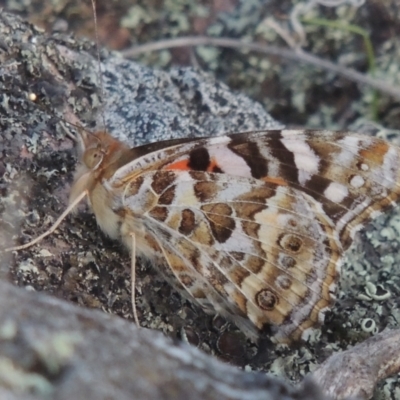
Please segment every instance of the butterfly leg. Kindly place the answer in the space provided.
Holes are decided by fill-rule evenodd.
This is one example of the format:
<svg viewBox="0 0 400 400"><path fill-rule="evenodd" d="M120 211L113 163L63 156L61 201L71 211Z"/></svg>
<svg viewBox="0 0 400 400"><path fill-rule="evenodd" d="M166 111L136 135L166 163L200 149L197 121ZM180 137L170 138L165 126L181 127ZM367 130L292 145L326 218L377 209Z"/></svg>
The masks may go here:
<svg viewBox="0 0 400 400"><path fill-rule="evenodd" d="M133 314L134 319L137 326L140 327L140 325L137 313L135 298L135 292L136 274L135 276L136 270L136 237L134 233L130 233L131 239L131 298Z"/></svg>

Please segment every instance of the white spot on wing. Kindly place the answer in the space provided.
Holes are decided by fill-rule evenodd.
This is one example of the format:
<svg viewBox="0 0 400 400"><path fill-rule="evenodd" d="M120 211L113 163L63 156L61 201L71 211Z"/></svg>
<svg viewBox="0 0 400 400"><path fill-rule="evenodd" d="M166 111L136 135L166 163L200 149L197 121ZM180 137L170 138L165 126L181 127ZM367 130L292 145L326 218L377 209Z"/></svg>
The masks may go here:
<svg viewBox="0 0 400 400"><path fill-rule="evenodd" d="M364 178L359 175L356 175L352 177L350 181L351 186L355 187L353 188L358 188L362 187L365 183L365 182Z"/></svg>
<svg viewBox="0 0 400 400"><path fill-rule="evenodd" d="M287 149L293 153L296 167L299 169L299 174L298 178L300 184L304 185L308 181L312 175L317 173L319 168L319 158L305 141L300 137L293 140L293 136L292 131L283 131L282 134L283 137L282 142Z"/></svg>
<svg viewBox="0 0 400 400"><path fill-rule="evenodd" d="M228 147L222 146L224 147L210 147L209 150L210 157L215 159L219 165L221 165L222 169L228 173L232 173L236 176L240 176L249 178L252 177L251 170L250 168L244 159L230 150Z"/></svg>
<svg viewBox="0 0 400 400"><path fill-rule="evenodd" d="M232 139L227 136L216 136L218 137L211 138L209 141L209 145L224 144L230 143Z"/></svg>
<svg viewBox="0 0 400 400"><path fill-rule="evenodd" d="M383 186L387 188L391 188L396 186L396 172L399 168L399 158L398 151L395 147L391 147L385 155L384 160L382 167L383 172L384 176L384 180L380 182Z"/></svg>
<svg viewBox="0 0 400 400"><path fill-rule="evenodd" d="M343 185L336 182L333 182L325 189L324 194L325 197L333 202L337 203L341 203L343 200L348 194L348 189Z"/></svg>
<svg viewBox="0 0 400 400"><path fill-rule="evenodd" d="M353 136L347 136L337 143L342 146L342 150L335 156L335 161L339 164L345 166L349 166L354 160L354 158L357 154L359 150L360 146L360 138Z"/></svg>

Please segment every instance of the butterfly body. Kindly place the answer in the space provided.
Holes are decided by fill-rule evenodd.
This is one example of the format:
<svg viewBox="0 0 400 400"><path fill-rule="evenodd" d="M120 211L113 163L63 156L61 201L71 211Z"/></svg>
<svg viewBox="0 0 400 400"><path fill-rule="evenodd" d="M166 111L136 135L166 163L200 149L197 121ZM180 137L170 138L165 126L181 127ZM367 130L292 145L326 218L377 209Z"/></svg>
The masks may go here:
<svg viewBox="0 0 400 400"><path fill-rule="evenodd" d="M147 257L166 278L207 312L221 314L234 322L249 337L255 341L260 330L271 327L275 341L284 342L307 337L311 328L323 321L324 314L333 304L344 249L348 247L356 231L383 209L396 203L399 197L399 150L379 139L341 132L319 131L313 132L284 130L245 133L202 139L171 140L131 149L104 132L82 137L81 161L71 193L71 201L83 190L88 190L90 202L100 228L111 237L120 240L137 255ZM137 245L132 250L132 234Z"/></svg>

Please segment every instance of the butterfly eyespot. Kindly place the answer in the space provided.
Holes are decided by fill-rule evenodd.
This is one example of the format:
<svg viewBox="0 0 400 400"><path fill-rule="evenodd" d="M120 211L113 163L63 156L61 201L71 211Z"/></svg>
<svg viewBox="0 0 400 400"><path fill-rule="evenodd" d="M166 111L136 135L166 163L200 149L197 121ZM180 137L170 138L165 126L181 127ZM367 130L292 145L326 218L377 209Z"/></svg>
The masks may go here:
<svg viewBox="0 0 400 400"><path fill-rule="evenodd" d="M300 238L295 235L291 234L282 234L279 238L278 243L281 248L289 252L293 253L297 253L301 249L303 242Z"/></svg>
<svg viewBox="0 0 400 400"><path fill-rule="evenodd" d="M298 224L296 220L292 219L291 218L288 222L288 226L289 225L294 228L297 227Z"/></svg>
<svg viewBox="0 0 400 400"><path fill-rule="evenodd" d="M284 262L283 263L286 267L287 268L292 268L296 267L296 260L294 258L290 257L289 258L288 256L284 258Z"/></svg>
<svg viewBox="0 0 400 400"><path fill-rule="evenodd" d="M278 297L271 291L267 289L263 289L257 293L255 297L256 303L261 309L268 311L272 311L274 308L278 303Z"/></svg>
<svg viewBox="0 0 400 400"><path fill-rule="evenodd" d="M292 282L288 277L284 275L281 275L277 277L275 281L276 286L283 290L287 290L291 288Z"/></svg>
<svg viewBox="0 0 400 400"><path fill-rule="evenodd" d="M282 266L286 269L294 268L296 265L296 260L290 256L284 255L280 258L280 265Z"/></svg>

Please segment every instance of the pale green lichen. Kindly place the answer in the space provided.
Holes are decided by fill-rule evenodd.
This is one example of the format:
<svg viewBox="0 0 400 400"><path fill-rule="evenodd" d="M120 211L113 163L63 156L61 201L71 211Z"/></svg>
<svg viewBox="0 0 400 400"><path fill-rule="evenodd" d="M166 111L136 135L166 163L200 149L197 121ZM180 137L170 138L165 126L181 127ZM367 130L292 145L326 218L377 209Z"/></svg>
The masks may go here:
<svg viewBox="0 0 400 400"><path fill-rule="evenodd" d="M11 389L13 389L14 393L33 393L42 396L49 396L53 390L53 386L47 378L38 373L26 371L20 368L13 362L9 359L5 357L0 357L0 386Z"/></svg>
<svg viewBox="0 0 400 400"><path fill-rule="evenodd" d="M76 345L80 343L83 339L81 335L77 333L65 332L58 332L42 340L38 338L32 345L34 350L39 356L42 362L46 367L48 373L52 375L58 374L62 368L66 365L73 356L75 351Z"/></svg>
<svg viewBox="0 0 400 400"><path fill-rule="evenodd" d="M9 340L14 339L14 338L17 333L17 326L14 320L12 319L6 319L0 326L0 339L3 340Z"/></svg>
<svg viewBox="0 0 400 400"><path fill-rule="evenodd" d="M121 19L121 26L127 28L133 29L140 25L152 22L155 16L149 9L136 4L130 8L126 16Z"/></svg>

